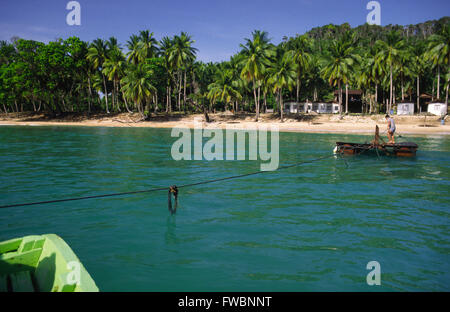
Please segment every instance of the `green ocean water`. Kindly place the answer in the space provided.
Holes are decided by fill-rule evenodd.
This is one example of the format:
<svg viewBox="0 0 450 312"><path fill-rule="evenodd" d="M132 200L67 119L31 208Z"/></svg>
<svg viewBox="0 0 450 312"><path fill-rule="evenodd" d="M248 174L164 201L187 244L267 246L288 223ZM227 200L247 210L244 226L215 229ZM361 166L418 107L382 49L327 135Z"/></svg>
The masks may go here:
<svg viewBox="0 0 450 312"><path fill-rule="evenodd" d="M167 208L167 192L156 193L15 208L0 209L0 241L31 234L57 233L71 246L102 291L450 291L450 138L446 136L398 138L414 142L421 146L415 159L361 156L341 158L332 158L282 171L181 189L177 214L172 217ZM173 161L169 150L176 139L170 136L170 129L79 127L30 127L0 126L0 205L15 203L138 190L176 184L180 185L259 170L261 161ZM331 154L336 141L370 142L369 136L322 134L280 133L280 166ZM367 262L377 260L381 267L381 286L367 286Z"/></svg>

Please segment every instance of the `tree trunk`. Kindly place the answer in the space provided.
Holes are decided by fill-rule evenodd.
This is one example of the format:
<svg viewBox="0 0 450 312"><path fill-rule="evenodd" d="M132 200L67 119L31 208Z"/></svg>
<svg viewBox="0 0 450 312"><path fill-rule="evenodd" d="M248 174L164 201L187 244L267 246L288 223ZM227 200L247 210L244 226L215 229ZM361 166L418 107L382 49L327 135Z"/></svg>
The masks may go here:
<svg viewBox="0 0 450 312"><path fill-rule="evenodd" d="M394 84L393 89L393 103L391 104L390 108L393 109L393 105L392 104L394 104L395 106L396 102L396 88Z"/></svg>
<svg viewBox="0 0 450 312"><path fill-rule="evenodd" d="M92 112L91 111L91 103L92 97L91 84L90 77L88 77L88 88L89 92L88 101L88 113Z"/></svg>
<svg viewBox="0 0 450 312"><path fill-rule="evenodd" d="M260 93L261 89L260 91L261 87L259 85L258 90L258 94L257 92L258 98L258 108L260 104Z"/></svg>
<svg viewBox="0 0 450 312"><path fill-rule="evenodd" d="M62 96L61 99L63 104L63 108L65 112L67 111L66 104L64 98L64 96Z"/></svg>
<svg viewBox="0 0 450 312"><path fill-rule="evenodd" d="M389 106L391 106L393 101L393 69L391 64L390 69L390 91Z"/></svg>
<svg viewBox="0 0 450 312"><path fill-rule="evenodd" d="M115 107L115 80L113 80L113 84L112 97L112 111L114 111Z"/></svg>
<svg viewBox="0 0 450 312"><path fill-rule="evenodd" d="M125 104L126 110L129 112L127 113L132 113L132 112L129 108L127 102L127 100L124 94L122 92L122 96Z"/></svg>
<svg viewBox="0 0 450 312"><path fill-rule="evenodd" d="M104 97L105 95L106 105L106 111L109 115L110 111L109 113L108 102L108 94L107 90L106 81L104 76L102 73L104 88L105 92Z"/></svg>
<svg viewBox="0 0 450 312"><path fill-rule="evenodd" d="M340 115L342 115L342 96L341 96L342 94L341 83L339 79L338 84L338 95L339 111Z"/></svg>
<svg viewBox="0 0 450 312"><path fill-rule="evenodd" d="M264 113L267 113L267 93L265 92L263 92L264 106Z"/></svg>
<svg viewBox="0 0 450 312"><path fill-rule="evenodd" d="M378 99L378 84L376 84L375 87L375 94L374 105L375 107L372 108L371 113L373 113L375 108L376 107L377 107Z"/></svg>
<svg viewBox="0 0 450 312"><path fill-rule="evenodd" d="M139 114L142 114L141 110L140 105L137 101L134 101L134 104Z"/></svg>
<svg viewBox="0 0 450 312"><path fill-rule="evenodd" d="M121 112L120 104L120 100L118 99L120 99L119 94L120 93L119 86L120 82L116 79L116 101L118 112Z"/></svg>
<svg viewBox="0 0 450 312"><path fill-rule="evenodd" d="M258 87L257 100L257 112L258 118L259 120L260 110L260 86Z"/></svg>
<svg viewBox="0 0 450 312"><path fill-rule="evenodd" d="M419 113L420 107L420 94L419 81L419 77L418 75L416 79L417 81L417 113Z"/></svg>
<svg viewBox="0 0 450 312"><path fill-rule="evenodd" d="M284 111L283 106L283 102L282 89L281 87L279 91L280 93L280 97L279 101L280 105L280 120L283 124Z"/></svg>
<svg viewBox="0 0 450 312"><path fill-rule="evenodd" d="M448 104L448 98L449 88L449 84L450 80L447 81L446 94L446 99L445 103Z"/></svg>
<svg viewBox="0 0 450 312"><path fill-rule="evenodd" d="M253 80L253 89L255 104L255 108L256 112L255 121L257 122L259 118L258 105L257 101L256 86L255 80Z"/></svg>
<svg viewBox="0 0 450 312"><path fill-rule="evenodd" d="M296 94L296 103L300 102L299 101L300 84L300 78L298 75L297 79Z"/></svg>
<svg viewBox="0 0 450 312"><path fill-rule="evenodd" d="M346 114L348 114L348 83L346 83Z"/></svg>
<svg viewBox="0 0 450 312"><path fill-rule="evenodd" d="M184 92L183 97L183 105L185 113L186 111L186 70L184 70L184 83L183 94Z"/></svg>
<svg viewBox="0 0 450 312"><path fill-rule="evenodd" d="M169 100L168 104L169 112L170 113L172 112L171 99L171 86L169 86L169 95L168 93L169 99L167 100Z"/></svg>
<svg viewBox="0 0 450 312"><path fill-rule="evenodd" d="M178 81L179 79L178 90L178 111L181 111L181 94L182 82L182 78L181 73L179 73L179 77Z"/></svg>
<svg viewBox="0 0 450 312"><path fill-rule="evenodd" d="M437 73L438 71L437 76L437 99L439 102L440 96L440 68L438 64L437 69Z"/></svg>
<svg viewBox="0 0 450 312"><path fill-rule="evenodd" d="M170 112L169 111L169 86L166 86L166 113Z"/></svg>
<svg viewBox="0 0 450 312"><path fill-rule="evenodd" d="M200 99L201 105L202 109L203 107L204 118L205 116L205 120L208 124L210 121L210 119L208 114L207 109L204 104L203 99Z"/></svg>
<svg viewBox="0 0 450 312"><path fill-rule="evenodd" d="M435 87L434 82L432 82L432 101L434 101L434 95Z"/></svg>
<svg viewBox="0 0 450 312"><path fill-rule="evenodd" d="M403 78L403 74L401 77L401 96L403 102L404 100L404 89Z"/></svg>

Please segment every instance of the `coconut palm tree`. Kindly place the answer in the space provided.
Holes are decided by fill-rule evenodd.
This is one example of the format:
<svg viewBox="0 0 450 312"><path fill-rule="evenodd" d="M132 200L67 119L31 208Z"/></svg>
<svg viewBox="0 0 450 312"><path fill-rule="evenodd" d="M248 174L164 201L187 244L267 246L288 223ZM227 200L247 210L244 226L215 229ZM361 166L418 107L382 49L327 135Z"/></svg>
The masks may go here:
<svg viewBox="0 0 450 312"><path fill-rule="evenodd" d="M370 52L367 52L362 59L362 61L360 64L359 71L355 81L358 87L364 91L364 96L369 102L369 112L371 113L373 109L372 99L369 93L368 94L374 80L372 75L372 71L374 59L371 56Z"/></svg>
<svg viewBox="0 0 450 312"><path fill-rule="evenodd" d="M186 77L187 67L195 60L195 56L197 49L192 46L194 42L191 36L184 32L181 32L180 36L176 35L173 39L173 44L169 51L168 60L169 63L172 64L177 71L177 75L178 101L178 109L181 110L181 93L183 78L182 73L184 73L184 99L183 104L185 109L186 101Z"/></svg>
<svg viewBox="0 0 450 312"><path fill-rule="evenodd" d="M375 45L371 48L370 53L370 59L372 68L371 73L372 80L375 85L374 106L375 106L371 112L374 112L375 107L377 109L377 113L379 112L378 99L378 86L381 85L382 81L382 77L384 73L384 68L381 59L377 56L379 51L377 49L379 48Z"/></svg>
<svg viewBox="0 0 450 312"><path fill-rule="evenodd" d="M127 57L127 61L130 63L135 64L135 65L139 63L139 51L140 45L139 47L140 38L136 35L132 34L134 35L131 35L129 40L128 40L126 45L129 51L128 50Z"/></svg>
<svg viewBox="0 0 450 312"><path fill-rule="evenodd" d="M156 88L151 84L151 77L152 71L144 64L137 64L139 65L130 64L127 69L124 76L121 81L122 83L122 90L127 98L131 99L134 103L139 112L144 119L145 115L143 104L143 102L151 98L154 93L156 92Z"/></svg>
<svg viewBox="0 0 450 312"><path fill-rule="evenodd" d="M119 91L120 77L123 76L126 63L125 58L121 50L116 46L111 49L108 54L108 58L105 60L102 72L107 78L109 80L113 82L112 108L114 109L114 103L116 102L117 109L120 111L120 107L118 103L118 95Z"/></svg>
<svg viewBox="0 0 450 312"><path fill-rule="evenodd" d="M112 97L111 96L112 108L113 112L116 105L119 112L120 110L118 103L116 86L117 84L117 77L115 77L118 73L118 67L122 66L122 54L120 45L115 37L110 37L106 42L107 51L105 60L103 64L102 72L108 80L113 82Z"/></svg>
<svg viewBox="0 0 450 312"><path fill-rule="evenodd" d="M259 96L257 96L257 90L261 84L264 72L270 64L270 58L274 56L275 53L274 48L270 43L267 32L257 30L252 33L252 39L245 38L246 43L239 45L242 49L241 53L243 57L242 60L242 67L241 77L248 82L252 82L256 113L255 121L258 121L260 109Z"/></svg>
<svg viewBox="0 0 450 312"><path fill-rule="evenodd" d="M440 99L440 72L441 68L444 68L446 74L449 70L450 46L450 25L448 24L443 27L439 33L431 36L430 35L428 47L426 54L427 59L432 62L432 67L437 69L437 98Z"/></svg>
<svg viewBox="0 0 450 312"><path fill-rule="evenodd" d="M445 80L446 82L444 86L446 90L446 96L445 103L448 103L449 86L450 85L450 71L446 73Z"/></svg>
<svg viewBox="0 0 450 312"><path fill-rule="evenodd" d="M412 46L411 50L412 72L416 77L416 102L417 114L420 109L420 78L424 75L426 68L426 64L424 55L426 51L426 46L421 40L409 45Z"/></svg>
<svg viewBox="0 0 450 312"><path fill-rule="evenodd" d="M107 47L105 43L102 39L95 39L90 46L88 50L87 57L88 60L91 61L95 68L100 71L104 87L103 92L105 97L106 103L106 110L109 114L108 99L108 93L105 76L102 72L103 65L107 57Z"/></svg>
<svg viewBox="0 0 450 312"><path fill-rule="evenodd" d="M405 79L409 78L413 76L412 70L413 62L412 63L413 59L412 53L410 48L405 47L399 58L399 61L397 67L397 73L398 71L400 77L401 91L401 95L402 101L404 101L405 89Z"/></svg>
<svg viewBox="0 0 450 312"><path fill-rule="evenodd" d="M291 51L286 52L280 47L277 52L277 56L272 66L268 69L268 73L269 77L268 81L272 86L274 93L278 94L279 99L280 117L281 122L283 122L283 89L288 88L291 92L292 86L296 83L297 73L297 65L294 61L293 52Z"/></svg>
<svg viewBox="0 0 450 312"><path fill-rule="evenodd" d="M306 76L303 77L306 81L308 85L312 87L313 95L313 100L314 102L318 100L319 95L318 93L318 89L324 89L325 87L325 83L321 76L321 72L320 74L321 68L321 63L320 65L321 58L320 54L312 54L311 57L307 66L308 70Z"/></svg>
<svg viewBox="0 0 450 312"><path fill-rule="evenodd" d="M306 35L302 35L297 37L292 41L288 43L287 49L293 52L293 59L297 66L297 70L296 93L296 102L299 102L300 89L301 83L301 79L302 77L308 69L308 66L311 62L311 57L312 57L310 52L312 43L310 38Z"/></svg>
<svg viewBox="0 0 450 312"><path fill-rule="evenodd" d="M167 36L162 38L163 39L159 42L160 50L160 54L163 58L164 62L164 66L167 74L166 89L166 113L172 112L171 97L171 93L172 83L174 80L174 74L173 76L174 68L173 63L169 60L170 54L173 48L173 40Z"/></svg>
<svg viewBox="0 0 450 312"><path fill-rule="evenodd" d="M151 33L147 30L143 30L145 31L140 31L138 47L138 61L143 62L148 58L156 57L159 53L158 42L153 36L154 34L152 31Z"/></svg>
<svg viewBox="0 0 450 312"><path fill-rule="evenodd" d="M213 101L218 100L224 102L226 108L228 104L233 104L233 101L238 101L242 99L242 96L239 92L235 86L233 79L233 70L228 68L229 69L217 70L214 82L208 86L208 93L207 98Z"/></svg>
<svg viewBox="0 0 450 312"><path fill-rule="evenodd" d="M353 37L344 36L338 40L333 40L329 48L329 54L324 57L322 61L322 69L321 73L323 78L327 80L331 86L337 86L339 91L339 110L342 115L342 83L347 85L350 80L350 72L359 60L359 56L356 54ZM346 88L346 96L348 99L348 88ZM346 113L348 113L348 105L346 105Z"/></svg>
<svg viewBox="0 0 450 312"><path fill-rule="evenodd" d="M230 61L228 63L230 70L231 68L232 74L232 84L241 95L248 93L249 91L247 82L241 78L242 66L242 61L241 63L242 56L241 54L237 54L231 57L230 56ZM237 100L236 99L234 111L239 111L239 101Z"/></svg>
<svg viewBox="0 0 450 312"><path fill-rule="evenodd" d="M387 34L386 40L377 40L375 44L379 50L377 57L378 61L382 63L384 67L389 74L389 84L390 88L389 107L387 107L388 112L389 111L394 101L394 97L393 88L394 87L393 80L394 70L396 66L400 63L402 55L404 52L405 46L405 42L402 38L400 33L394 30Z"/></svg>

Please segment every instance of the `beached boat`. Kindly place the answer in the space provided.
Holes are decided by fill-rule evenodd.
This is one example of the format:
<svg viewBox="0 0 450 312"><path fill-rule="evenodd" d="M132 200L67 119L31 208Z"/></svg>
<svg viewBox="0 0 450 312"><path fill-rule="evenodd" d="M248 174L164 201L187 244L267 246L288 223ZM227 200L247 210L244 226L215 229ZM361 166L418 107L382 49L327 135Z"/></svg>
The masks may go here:
<svg viewBox="0 0 450 312"><path fill-rule="evenodd" d="M388 156L411 157L415 156L418 148L418 144L411 142L404 142L392 144L393 143L380 143L379 130L378 126L376 126L375 135L375 139L370 143L356 143L340 142L336 142L336 146L334 150L335 154L343 154L350 155L367 154Z"/></svg>
<svg viewBox="0 0 450 312"><path fill-rule="evenodd" d="M97 292L99 290L95 283L78 258L64 240L55 234L47 234L43 235L32 235L0 242L0 292Z"/></svg>

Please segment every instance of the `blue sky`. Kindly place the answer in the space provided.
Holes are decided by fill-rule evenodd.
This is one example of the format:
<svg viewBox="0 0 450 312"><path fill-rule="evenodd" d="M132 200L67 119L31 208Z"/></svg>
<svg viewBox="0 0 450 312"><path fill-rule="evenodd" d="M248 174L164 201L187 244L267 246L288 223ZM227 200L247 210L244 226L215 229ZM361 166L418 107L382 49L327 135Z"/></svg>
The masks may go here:
<svg viewBox="0 0 450 312"><path fill-rule="evenodd" d="M144 29L154 32L157 39L185 31L192 35L195 41L195 47L199 49L198 58L203 61L216 61L227 60L231 55L239 50L239 44L256 29L267 30L274 43L279 43L283 36L291 36L304 33L314 27L331 23L340 24L347 22L352 26L364 24L368 13L366 6L369 0L231 0L224 1L208 0L173 0L169 1L157 0L78 0L81 6L81 26L67 26L66 21L68 0L15 0L0 0L0 40L8 40L13 36L47 42L62 37L78 36L83 40L90 41L98 37L106 39L114 35L124 47L130 35ZM381 7L381 24L413 24L450 15L450 1L442 0L379 0Z"/></svg>

